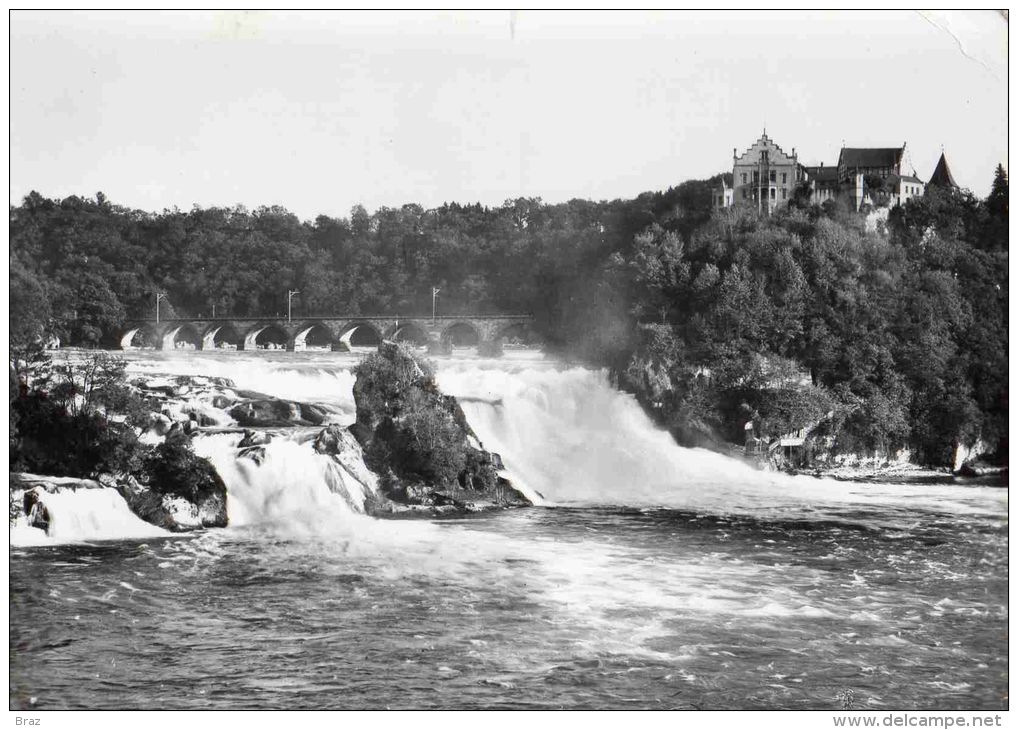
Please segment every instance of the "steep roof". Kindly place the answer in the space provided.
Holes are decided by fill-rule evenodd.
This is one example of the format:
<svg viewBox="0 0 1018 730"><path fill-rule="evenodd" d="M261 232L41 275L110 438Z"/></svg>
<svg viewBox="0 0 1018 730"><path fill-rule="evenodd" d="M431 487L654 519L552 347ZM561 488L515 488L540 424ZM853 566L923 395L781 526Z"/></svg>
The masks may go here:
<svg viewBox="0 0 1018 730"><path fill-rule="evenodd" d="M901 159L905 148L847 148L842 148L838 166L843 165L849 168L867 168L896 167Z"/></svg>
<svg viewBox="0 0 1018 730"><path fill-rule="evenodd" d="M935 170L929 181L929 185L933 185L947 188L959 188L951 172L946 159L946 155L942 153Z"/></svg>
<svg viewBox="0 0 1018 730"><path fill-rule="evenodd" d="M809 180L819 183L834 183L838 182L838 168L835 164L834 166L802 166Z"/></svg>

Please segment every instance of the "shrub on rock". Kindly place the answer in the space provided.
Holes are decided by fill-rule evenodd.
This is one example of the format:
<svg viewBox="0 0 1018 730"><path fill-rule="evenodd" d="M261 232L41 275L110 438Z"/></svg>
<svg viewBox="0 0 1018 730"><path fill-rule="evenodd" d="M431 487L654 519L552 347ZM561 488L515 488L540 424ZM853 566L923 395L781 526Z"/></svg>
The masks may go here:
<svg viewBox="0 0 1018 730"><path fill-rule="evenodd" d="M227 525L226 506L226 486L209 461L195 454L186 438L169 438L150 452L144 461L144 471L147 478L149 491L160 498L163 506L172 511L179 511L180 504L171 509L174 500L183 500L193 506L197 514L195 518L198 524L181 526L223 527ZM144 519L151 521L150 517L142 515Z"/></svg>
<svg viewBox="0 0 1018 730"><path fill-rule="evenodd" d="M103 412L85 409L72 414L62 403L42 391L33 391L16 399L11 403L12 419L17 424L11 435L10 470L85 478L90 478L104 472L128 472L136 469L139 463L140 449L135 431L129 425L109 420Z"/></svg>

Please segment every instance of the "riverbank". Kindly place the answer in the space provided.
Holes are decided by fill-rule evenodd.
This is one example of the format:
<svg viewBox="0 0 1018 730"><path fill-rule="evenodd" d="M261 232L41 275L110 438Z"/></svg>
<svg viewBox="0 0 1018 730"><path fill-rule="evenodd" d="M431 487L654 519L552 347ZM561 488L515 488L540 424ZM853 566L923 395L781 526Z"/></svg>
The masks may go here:
<svg viewBox="0 0 1018 730"><path fill-rule="evenodd" d="M947 482L972 478L1006 485L1008 477L1006 439L997 445L997 453L978 438L970 447L957 442L950 454L952 465L917 461L921 453L900 442L898 450L872 446L873 435L861 428L856 417L861 406L856 398L843 402L827 389L811 384L809 375L791 360L753 356L755 377L735 385L722 386L709 369L686 366L669 327L653 325L641 328L641 343L611 370L614 385L633 396L653 422L669 432L680 446L709 449L761 469L851 481ZM878 433L883 425L871 423L866 428Z"/></svg>

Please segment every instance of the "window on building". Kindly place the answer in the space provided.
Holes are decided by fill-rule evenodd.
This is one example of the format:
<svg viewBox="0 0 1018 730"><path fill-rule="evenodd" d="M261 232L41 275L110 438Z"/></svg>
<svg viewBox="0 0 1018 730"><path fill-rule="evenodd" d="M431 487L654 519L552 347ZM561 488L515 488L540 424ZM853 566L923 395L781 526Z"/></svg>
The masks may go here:
<svg viewBox="0 0 1018 730"><path fill-rule="evenodd" d="M753 180L754 184L758 183L759 181L759 171L754 171L753 174Z"/></svg>
<svg viewBox="0 0 1018 730"><path fill-rule="evenodd" d="M787 182L787 173L782 173L782 184L786 184Z"/></svg>
<svg viewBox="0 0 1018 730"><path fill-rule="evenodd" d="M748 197L748 189L746 188L742 188L742 195L743 199L747 199Z"/></svg>
<svg viewBox="0 0 1018 730"><path fill-rule="evenodd" d="M770 173L770 182L776 182L776 171L771 170Z"/></svg>
<svg viewBox="0 0 1018 730"><path fill-rule="evenodd" d="M783 200L787 199L787 190L786 188L782 188L781 193L782 191L782 198Z"/></svg>
<svg viewBox="0 0 1018 730"><path fill-rule="evenodd" d="M773 200L777 199L776 198L776 188L770 188L770 198Z"/></svg>
<svg viewBox="0 0 1018 730"><path fill-rule="evenodd" d="M742 184L746 184L747 180L747 175L746 173L742 173L741 176Z"/></svg>

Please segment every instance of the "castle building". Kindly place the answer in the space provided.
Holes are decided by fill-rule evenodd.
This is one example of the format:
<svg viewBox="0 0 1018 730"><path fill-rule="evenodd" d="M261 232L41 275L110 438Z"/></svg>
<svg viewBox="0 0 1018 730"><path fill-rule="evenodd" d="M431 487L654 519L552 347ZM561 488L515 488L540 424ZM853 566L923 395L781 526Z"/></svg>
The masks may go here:
<svg viewBox="0 0 1018 730"><path fill-rule="evenodd" d="M905 145L899 148L851 148L843 147L840 153L837 167L840 180L846 180L857 174L868 175L884 178L890 175L898 175L901 171L901 163L905 153Z"/></svg>
<svg viewBox="0 0 1018 730"><path fill-rule="evenodd" d="M840 189L840 178L837 166L826 166L822 163L818 166L809 166L803 168L805 180L809 183L811 196L811 204L818 205L836 198Z"/></svg>
<svg viewBox="0 0 1018 730"><path fill-rule="evenodd" d="M850 193L857 211L865 204L879 207L892 207L924 194L926 185L916 175L913 169L910 175L902 172L906 153L906 143L900 147L888 148L841 148L838 164L838 175L841 186Z"/></svg>
<svg viewBox="0 0 1018 730"><path fill-rule="evenodd" d="M906 146L887 148L842 148L836 165L803 166L799 164L795 148L788 155L764 133L742 156L733 150L733 182L731 187L723 180L720 188L713 190L714 207L751 206L768 216L793 198L797 185L807 182L811 203L816 205L841 197L850 201L857 211L863 206L892 207L924 194L926 186L913 171L906 175L903 168L906 157ZM941 179L953 181L942 157L944 172L939 174Z"/></svg>
<svg viewBox="0 0 1018 730"><path fill-rule="evenodd" d="M722 208L734 205L749 205L768 215L781 206L786 205L801 177L801 171L794 148L789 155L769 138L765 130L761 137L744 153L740 156L737 149L733 149L733 182L731 190L726 192L724 183L720 196Z"/></svg>

